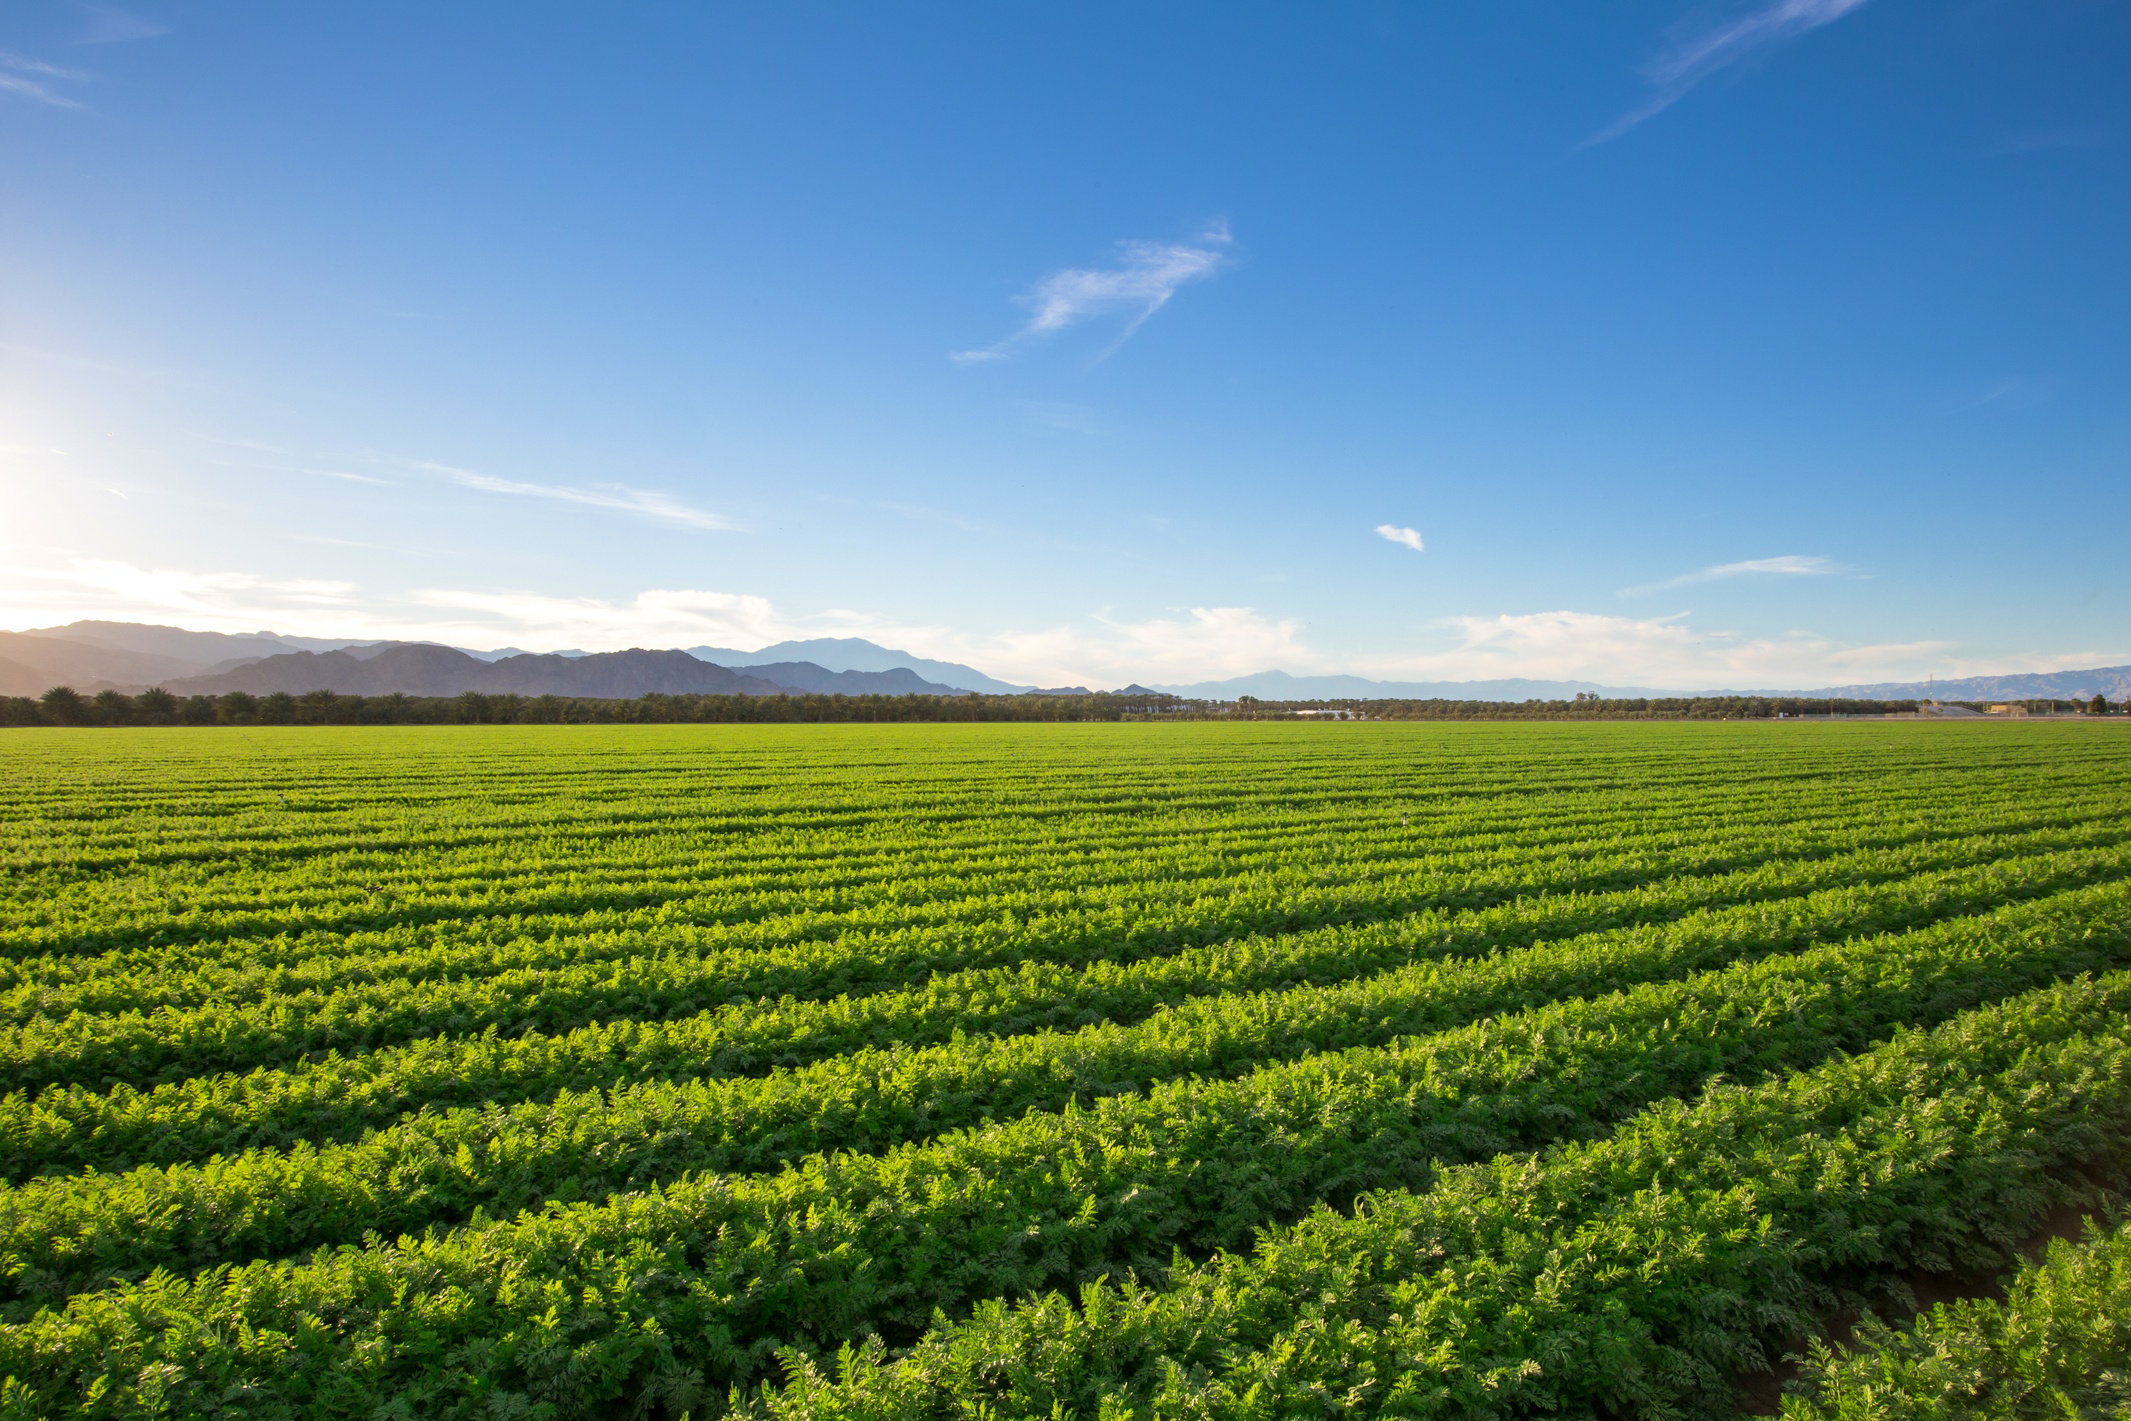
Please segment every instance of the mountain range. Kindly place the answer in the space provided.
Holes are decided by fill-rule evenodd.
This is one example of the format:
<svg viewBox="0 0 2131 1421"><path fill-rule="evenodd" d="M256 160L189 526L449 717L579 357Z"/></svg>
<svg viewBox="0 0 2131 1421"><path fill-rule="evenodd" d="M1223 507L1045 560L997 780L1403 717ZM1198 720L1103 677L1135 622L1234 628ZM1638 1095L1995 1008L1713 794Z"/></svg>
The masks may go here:
<svg viewBox="0 0 2131 1421"><path fill-rule="evenodd" d="M1862 684L1811 689L1683 690L1516 678L1472 681L1390 682L1343 675L1296 676L1276 670L1220 681L1158 685L1154 689L1183 698L1229 700L1246 694L1263 700L1423 699L1523 701L1529 699L1570 699L1582 692L1609 698L1653 698L1742 695L1852 699L1982 701L2039 699L2086 700L2099 693L2116 702L2131 696L2131 665L2077 670L1913 682Z"/></svg>
<svg viewBox="0 0 2131 1421"><path fill-rule="evenodd" d="M70 685L78 690L139 689L176 677L197 676L270 656L305 651L359 647L367 643L281 636L268 632L232 634L109 621L81 621L60 627L0 633L0 694L37 695L54 685Z"/></svg>
<svg viewBox="0 0 2131 1421"><path fill-rule="evenodd" d="M776 684L705 663L678 651L627 651L580 658L527 654L487 662L453 648L427 644L401 644L365 656L343 651L281 653L213 674L164 681L164 688L178 695L328 691L364 695L448 696L466 692L613 697L634 697L653 692L776 695L783 689Z"/></svg>
<svg viewBox="0 0 2131 1421"><path fill-rule="evenodd" d="M442 696L473 692L633 699L651 693L773 696L792 692L849 695L955 694L951 688L927 682L906 668L883 672L833 672L809 663L782 663L756 668L753 675L708 662L683 651L638 649L576 656L524 653L487 661L452 647L410 642L384 648L282 653L196 677L165 680L164 688L178 695L326 691L348 694Z"/></svg>
<svg viewBox="0 0 2131 1421"><path fill-rule="evenodd" d="M965 665L918 657L904 651L886 648L861 638L821 638L777 643L754 652L706 646L687 648L691 654L720 665L735 667L762 667L801 660L835 672L885 672L904 668L945 687L988 694L1011 694L1028 692L1037 688L1001 681Z"/></svg>
<svg viewBox="0 0 2131 1421"><path fill-rule="evenodd" d="M472 651L429 643L298 638L271 633L227 634L127 623L77 622L66 626L0 634L0 694L33 696L62 683L88 693L102 689L137 690L156 684L178 695L335 691L350 694L454 695L465 691L626 698L649 694L959 694L965 688L930 680L905 665L851 670L754 654L745 673L680 650L534 654L518 650ZM958 679L990 680L970 669L926 662L963 673ZM886 660L897 654L874 648Z"/></svg>
<svg viewBox="0 0 2131 1421"><path fill-rule="evenodd" d="M1692 694L1631 687L1614 687L1585 682L1511 678L1475 681L1389 682L1348 675L1297 676L1276 670L1218 681L1154 685L1153 690L1190 699L1232 700L1245 695L1262 700L1417 699L1480 700L1521 702L1530 699L1568 699L1585 692L1611 697L1635 697Z"/></svg>
<svg viewBox="0 0 2131 1421"><path fill-rule="evenodd" d="M2033 699L2086 700L2099 693L2114 703L2131 698L2131 665L2088 669L1948 679L1919 682L1882 683L1833 687L1813 694L1835 698L1894 699L1934 699L1956 701L2007 701Z"/></svg>
<svg viewBox="0 0 2131 1421"><path fill-rule="evenodd" d="M229 634L111 621L80 621L59 627L0 633L0 695L34 696L55 685L133 691L157 684L179 694L329 690L357 694L449 695L470 691L627 698L654 692L705 694L1008 694L1036 689L1000 680L958 663L923 658L854 637L781 642L752 652L706 646L677 650L530 653L514 647L477 651L422 642L306 638L267 632ZM1353 676L1297 676L1277 670L1217 681L1155 685L1151 692L1225 702L1246 695L1265 700L1410 699L1494 700L1563 699L1585 692L1611 698L1705 694L1795 695L1850 699L2020 700L2131 697L2131 665L1926 682L1861 684L1800 691L1685 692L1584 682L1510 678L1474 681L1392 682ZM1085 694L1073 686L1055 693Z"/></svg>

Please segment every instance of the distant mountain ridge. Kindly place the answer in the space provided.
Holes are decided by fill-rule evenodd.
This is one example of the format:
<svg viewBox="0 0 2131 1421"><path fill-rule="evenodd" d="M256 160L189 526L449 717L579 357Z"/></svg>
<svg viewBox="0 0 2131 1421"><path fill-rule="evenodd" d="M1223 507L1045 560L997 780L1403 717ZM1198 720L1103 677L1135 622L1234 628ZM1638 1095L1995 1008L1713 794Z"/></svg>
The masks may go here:
<svg viewBox="0 0 2131 1421"><path fill-rule="evenodd" d="M335 650L358 645L377 644L377 639L324 639L289 636L268 631L237 633L204 632L168 626L83 619L60 627L33 629L22 634L190 661L211 662L299 650Z"/></svg>
<svg viewBox="0 0 2131 1421"><path fill-rule="evenodd" d="M964 688L927 679L908 666L891 664L897 654L854 640L843 659L870 659L879 669L828 668L804 660L750 656L746 674L675 649L590 654L576 650L535 655L513 647L475 651L428 642L331 640L270 633L227 634L144 624L85 621L66 626L0 634L0 695L37 696L56 684L91 693L105 689L135 691L157 684L177 694L271 693L327 690L347 694L455 695L465 691L630 698L646 694L960 694ZM968 679L989 679L963 667Z"/></svg>
<svg viewBox="0 0 2131 1421"><path fill-rule="evenodd" d="M510 647L480 650L417 642L296 637L268 631L230 634L147 624L89 620L0 635L0 695L36 696L59 684L90 694L105 689L136 691L156 684L181 693L328 689L353 694L456 694L465 690L593 696L634 696L649 693L1014 694L1038 689L996 679L962 664L921 658L856 637L781 642L751 653L711 647L588 654L576 649L537 654ZM1123 694L1153 692L1207 700L1433 699L1514 701L1570 698L1582 692L1610 698L1752 695L1855 699L1976 701L2131 697L2131 665L1930 681L1845 685L1812 690L1688 691L1523 678L1464 681L1397 682L1342 675L1293 675L1276 669L1224 680L1126 687ZM1052 694L1087 694L1084 687L1061 687Z"/></svg>
<svg viewBox="0 0 2131 1421"><path fill-rule="evenodd" d="M1245 695L1264 700L1425 699L1513 701L1569 699L1582 692L1616 698L1650 697L1722 693L1662 691L1646 688L1614 687L1588 682L1508 678L1476 681L1388 682L1347 675L1296 676L1277 669L1219 681L1153 685L1150 689L1186 698L1232 700Z"/></svg>
<svg viewBox="0 0 2131 1421"><path fill-rule="evenodd" d="M0 632L0 657L14 669L0 671L0 693L37 696L54 684L69 684L79 688L112 684L148 684L170 675L194 672L201 668L178 658L103 645L62 640L27 632Z"/></svg>
<svg viewBox="0 0 2131 1421"><path fill-rule="evenodd" d="M833 671L884 672L905 668L932 682L948 688L992 694L1011 694L1025 692L1035 688L1002 681L962 664L923 658L858 638L821 638L780 642L753 652L705 646L687 648L690 654L721 665L750 668L790 662L806 662Z"/></svg>
<svg viewBox="0 0 2131 1421"><path fill-rule="evenodd" d="M159 625L88 620L62 626L0 633L0 694L33 696L61 683L86 692L108 688L137 689L175 677L195 676L276 654L379 645L375 642L289 637L269 632L234 634L198 631Z"/></svg>
<svg viewBox="0 0 2131 1421"><path fill-rule="evenodd" d="M680 653L627 652L610 654L608 662L578 671L582 663L555 657L527 656L490 664L449 647L413 643L393 646L364 657L343 651L283 653L215 674L165 681L164 688L178 695L244 693L259 695L324 691L345 694L447 696L469 691L496 693L632 696L658 691L776 694L776 687L698 663Z"/></svg>
<svg viewBox="0 0 2131 1421"><path fill-rule="evenodd" d="M1957 701L2011 701L2028 699L2087 700L2100 693L2113 703L2131 697L2131 665L2075 670L1961 678L1920 682L1886 683L1833 687L1807 694L1839 698L1886 699L1935 699Z"/></svg>
<svg viewBox="0 0 2131 1421"><path fill-rule="evenodd" d="M930 683L903 669L890 672L831 672L808 663L782 663L747 674L702 660L684 651L637 649L572 657L527 653L486 661L452 647L408 642L359 655L346 651L283 653L210 675L164 681L164 688L178 695L330 691L343 694L445 696L469 692L632 699L647 694L779 695L794 692L825 694L954 694L950 689Z"/></svg>
<svg viewBox="0 0 2131 1421"><path fill-rule="evenodd" d="M787 661L752 665L745 668L748 673L790 691L818 694L949 695L966 694L961 688L926 680L910 668L896 667L877 671L855 670L832 670L815 663Z"/></svg>

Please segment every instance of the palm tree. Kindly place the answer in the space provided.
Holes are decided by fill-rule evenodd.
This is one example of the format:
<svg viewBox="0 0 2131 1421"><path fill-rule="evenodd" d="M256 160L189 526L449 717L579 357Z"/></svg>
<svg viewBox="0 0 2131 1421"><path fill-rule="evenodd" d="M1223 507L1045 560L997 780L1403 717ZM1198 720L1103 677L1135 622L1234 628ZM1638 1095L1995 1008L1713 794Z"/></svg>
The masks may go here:
<svg viewBox="0 0 2131 1421"><path fill-rule="evenodd" d="M47 719L59 725L80 725L86 720L86 705L80 694L69 687L63 685L50 688L40 699L40 704Z"/></svg>
<svg viewBox="0 0 2131 1421"><path fill-rule="evenodd" d="M307 692L298 698L298 719L305 724L322 724L331 720L336 698L332 691L320 689Z"/></svg>

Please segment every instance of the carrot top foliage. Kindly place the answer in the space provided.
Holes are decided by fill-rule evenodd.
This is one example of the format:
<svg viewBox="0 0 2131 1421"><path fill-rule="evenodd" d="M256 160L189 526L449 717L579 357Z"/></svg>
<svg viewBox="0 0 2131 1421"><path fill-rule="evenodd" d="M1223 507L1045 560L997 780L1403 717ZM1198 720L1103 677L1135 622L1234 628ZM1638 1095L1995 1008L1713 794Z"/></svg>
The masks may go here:
<svg viewBox="0 0 2131 1421"><path fill-rule="evenodd" d="M1909 1327L1901 1278L2006 1269L2045 1216L2111 1207L2131 1171L2131 736L2112 724L1233 724L443 726L19 729L0 754L0 1416L325 1417L1727 1415L1747 1378L1853 1309L1884 1316L1861 1352L1818 1351L1794 1415L2051 1414L2121 1390L2119 1242L2055 1254L2007 1297Z"/></svg>

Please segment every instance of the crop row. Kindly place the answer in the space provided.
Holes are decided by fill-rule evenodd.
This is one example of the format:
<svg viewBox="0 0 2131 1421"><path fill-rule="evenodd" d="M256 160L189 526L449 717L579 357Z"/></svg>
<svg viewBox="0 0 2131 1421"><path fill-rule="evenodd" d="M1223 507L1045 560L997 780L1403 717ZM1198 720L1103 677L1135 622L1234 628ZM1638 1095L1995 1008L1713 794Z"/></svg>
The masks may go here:
<svg viewBox="0 0 2131 1421"><path fill-rule="evenodd" d="M89 1165L166 1164L252 1147L342 1140L410 1109L502 1103L635 1081L754 1073L866 1048L916 1048L967 1033L1018 1033L1104 1021L1123 1025L1178 1002L1236 992L1337 983L1435 955L1473 955L1849 886L1895 882L1872 911L1897 903L1941 913L1985 901L1970 887L1937 902L1943 876L1911 888L1898 880L1981 862L1987 872L1958 881L2009 897L2066 885L2068 872L2121 872L2121 832L2097 827L2054 834L1972 838L1765 867L1598 894L1562 893L1466 912L1432 910L1383 923L1234 941L1121 963L1096 955L1075 966L1038 962L944 974L909 989L859 996L735 1004L672 1021L604 1021L556 1035L442 1037L243 1075L195 1077L139 1091L124 1085L103 1093L76 1086L0 1096L0 1138L13 1178ZM2043 855L2077 847L2090 852L2057 860ZM1855 914L1822 929L1856 930Z"/></svg>
<svg viewBox="0 0 2131 1421"><path fill-rule="evenodd" d="M2099 875L2122 878L2122 852L2022 866L2027 872L1923 875L1874 892L1828 891L1793 904L1702 914L1662 931L1610 933L1472 962L1428 963L1340 986L1212 997L1160 1015L1136 1028L1097 1026L1070 1035L963 1041L929 1051L871 1050L765 1080L712 1080L571 1093L537 1105L424 1113L349 1146L256 1152L199 1165L50 1178L0 1194L0 1273L10 1296L50 1300L115 1277L138 1277L157 1266L185 1270L450 1222L478 1208L504 1216L551 1199L598 1198L693 1171L761 1170L831 1148L872 1149L1185 1074L1230 1075L1311 1050L1341 1049L1794 947L1830 936L1915 923L2057 890ZM1974 930L1958 920L1940 933L1916 933L1909 948L1927 952L1935 938ZM2131 910L2131 888L2109 882L2097 902Z"/></svg>
<svg viewBox="0 0 2131 1421"><path fill-rule="evenodd" d="M760 1374L781 1347L913 1332L941 1310L1128 1266L1160 1272L1172 1249L1237 1246L1268 1222L1361 1190L1425 1182L1441 1160L1473 1159L1597 1129L1659 1098L1695 1089L1715 1074L1788 1070L2065 972L2120 960L2131 940L2121 896L2098 891L2068 902L2022 906L1943 934L1883 937L1502 1017L1387 1047L1313 1056L1233 1081L1190 1080L944 1136L877 1155L835 1154L766 1177L691 1176L639 1194L282 1264L259 1263L74 1296L64 1310L0 1330L0 1370L34 1380L42 1397L91 1396L90 1413L141 1402L140 1381L333 1413L391 1396L425 1416L502 1389L525 1389L577 1411L606 1398L637 1399L684 1376L716 1388ZM2080 1024L2131 1008L2131 982L2112 979L2057 1011ZM1975 1054L2019 1052L2018 1030L2045 1041L2048 1024L1995 1018Z"/></svg>
<svg viewBox="0 0 2131 1421"><path fill-rule="evenodd" d="M1424 1193L1387 1191L1261 1236L1253 1253L1179 1265L1161 1289L1097 1280L1073 1302L1056 1293L1017 1304L999 1300L935 1329L905 1357L887 1363L878 1345L846 1349L834 1370L794 1353L789 1387L758 1395L747 1411L798 1421L944 1417L1217 1417L1240 1421L1298 1415L1303 1404L1417 1418L1723 1413L1740 1372L1767 1365L1769 1345L1801 1332L1888 1270L2003 1265L2018 1234L2084 1191L2083 1169L2111 1173L2131 1162L2131 973L2046 990L1795 1076L1658 1104L1607 1140L1449 1169ZM561 1335L532 1327L513 1338L514 1385L534 1396L586 1389L562 1370ZM665 1340L641 1332L627 1374L639 1397L677 1386L684 1374L643 1365ZM440 1367L417 1382L434 1414L466 1413L467 1392ZM600 1379L624 1396L619 1365ZM581 1377L606 1359L577 1354Z"/></svg>
<svg viewBox="0 0 2131 1421"><path fill-rule="evenodd" d="M238 845L227 848L228 868L191 883L166 871L93 879L73 898L46 896L18 906L43 924L0 937L8 953L59 957L176 948L210 961L218 940L362 931L387 918L406 923L478 922L484 916L667 906L716 920L763 916L801 901L861 907L874 902L929 902L928 885L946 874L980 883L1019 872L1036 887L1103 882L1107 870L1128 881L1135 862L1167 875L1231 857L1317 855L1349 837L1380 847L1386 839L1447 840L1555 827L1534 818L1512 824L1444 824L1328 837L1332 825L1353 829L1351 816L1328 810L1312 814L1282 813L1275 822L1241 819L1191 825L1110 824L1065 838L1009 824L983 836L960 835L920 853L917 841L876 834L844 839L818 833L762 835L744 845L723 844L713 833L649 846L612 824L589 829L583 841L561 846L515 839L506 846L415 841L392 849L367 840L359 853L297 853L288 867ZM135 897L144 879L158 888L152 914ZM804 881L810 897L798 899L792 885ZM88 923L98 929L83 940L76 931ZM1207 853L1210 839L1227 851Z"/></svg>
<svg viewBox="0 0 2131 1421"><path fill-rule="evenodd" d="M1183 1074L1230 1076L1306 1052L1378 1044L1397 1036L1801 946L1827 936L1921 922L2060 889L2100 873L2119 879L2123 857L2038 868L2010 883L1993 872L1923 876L1874 893L1829 891L1791 905L1705 914L1661 931L1615 932L1471 962L1421 963L1358 983L1203 999L1134 1027L1095 1026L1071 1034L957 1042L930 1050L870 1050L771 1078L661 1083L565 1094L547 1103L423 1113L351 1145L254 1152L205 1164L49 1178L0 1194L0 1270L8 1297L46 1300L160 1266L184 1270L449 1222L478 1209L504 1216L551 1199L598 1198L693 1171L761 1171L825 1149L875 1149L977 1123L1110 1095ZM1911 939L1912 951L1975 929L1959 920ZM2109 883L2096 901L2131 909L2131 889Z"/></svg>
<svg viewBox="0 0 2131 1421"><path fill-rule="evenodd" d="M43 926L0 935L0 954L21 959L0 987L108 977L143 962L257 969L258 943L271 941L276 964L364 947L363 937L403 929L449 933L476 950L493 946L498 931L518 936L643 926L648 913L664 924L761 922L781 914L852 913L883 905L929 907L946 879L958 896L989 891L1085 892L1110 884L1232 876L1260 863L1304 864L1323 872L1342 862L1380 862L1463 849L1498 853L1621 837L1659 842L1667 831L1698 838L1716 821L1733 832L1759 826L1854 828L1858 823L1922 825L1925 810L1945 804L1942 785L1887 785L1862 808L1855 787L1813 783L1795 794L1743 806L1721 786L1683 800L1638 803L1631 814L1618 802L1555 797L1542 807L1524 801L1486 815L1395 825L1382 804L1278 819L1112 826L1065 841L1030 842L1027 835L954 840L920 857L907 840L886 840L880 858L868 858L865 842L809 839L805 857L786 847L770 860L750 862L737 846L722 845L708 866L704 839L679 847L656 877L641 872L633 849L613 847L578 871L535 846L514 845L520 864L470 856L458 871L438 848L417 846L389 863L306 857L304 875L261 872L247 853L244 871L219 879L213 899L180 893L167 876L152 876L153 894L143 901L141 873L117 877L92 900L29 892L19 907L35 906ZM2038 816L2086 813L2112 801L2089 786L2040 797L2031 786L1995 786L1966 798L1968 806L2017 805Z"/></svg>
<svg viewBox="0 0 2131 1421"><path fill-rule="evenodd" d="M1868 1318L1853 1345L1839 1350L1817 1339L1808 1358L1806 1389L1783 1399L1784 1421L1932 1421L1957 1416L2017 1421L2021 1418L2104 1418L2131 1414L2131 1226L2120 1222L2109 1233L2091 1227L2083 1245L2056 1239L2040 1260L2019 1270L2002 1299L1980 1298L1940 1305L1899 1331Z"/></svg>
<svg viewBox="0 0 2131 1421"><path fill-rule="evenodd" d="M719 795L708 814L718 823L790 822L795 814L908 813L1031 803L1059 815L1211 793L1228 802L1279 795L1263 772L1277 767L1286 788L1335 793L1381 786L1387 773L1409 774L1414 794L1589 783L1603 789L1658 779L1725 779L1735 774L2044 771L2064 761L2053 747L2019 744L1817 732L1811 742L1754 732L1752 740L1704 731L1601 743L1589 733L1431 732L1428 740L1367 735L1315 747L1291 731L1231 733L1225 729L1205 738L1188 731L1042 739L1026 731L965 735L967 754L943 756L908 730L873 740L887 752L873 759L849 756L852 738L822 734L782 740L783 755L764 737L729 755L741 737L729 730L680 732L607 743L612 753L584 753L595 741L559 736L521 742L525 753L501 761L470 752L469 738L431 732L382 752L382 736L339 740L310 734L204 740L102 737L95 757L68 757L64 739L47 739L33 752L38 772L0 784L12 800L76 828L79 838L129 842L141 816L182 824L190 817L210 839L286 808L328 827L336 811L388 812L397 821L569 823L613 808L645 822L705 814L704 790ZM182 752L165 757L139 753L157 744Z"/></svg>
<svg viewBox="0 0 2131 1421"><path fill-rule="evenodd" d="M1379 920L1426 906L1476 907L1507 902L1529 892L1599 889L1666 874L1718 872L1737 861L1764 862L1769 855L1705 845L1593 864L1588 855L1570 854L1516 863L1507 872L1429 865L1420 871L1298 893L1292 883L1250 884L1211 902L1194 899L1156 910L1101 904L1058 923L1042 916L941 935L909 929L814 944L811 952L784 950L698 955L678 951L412 984L366 983L328 991L276 995L254 1002L38 1018L0 1028L0 1080L11 1090L34 1090L56 1082L137 1083L290 1062L321 1050L358 1051L442 1032L466 1033L493 1026L509 1034L566 1029L596 1017L688 1015L719 1004L771 994L827 998L909 980L913 975L991 963L1140 956L1265 931L1290 932L1317 925Z"/></svg>
<svg viewBox="0 0 2131 1421"><path fill-rule="evenodd" d="M1729 865L1754 849L1808 851L1815 839L1926 833L1913 821L1890 828L1883 808L1870 826L1846 824L1827 829L1768 811L1728 817L1722 833L1708 834L1706 809L1621 826L1547 822L1514 839L1467 827L1447 836L1392 832L1363 841L1302 846L1283 838L1240 845L1199 843L1189 857L1136 846L1048 871L1006 861L980 873L967 863L885 881L860 901L801 874L725 887L693 885L689 897L615 915L604 902L628 887L550 874L540 903L510 900L506 937L466 926L495 920L489 915L396 923L403 932L354 931L305 942L282 935L215 944L211 954L142 948L86 955L70 951L0 963L0 1022L209 1001L382 982L462 979L516 967L540 967L644 948L643 932L708 921L716 931L692 935L691 949L765 947L901 930L953 931L1010 920L1069 919L1084 904L1131 914L1243 892L1262 897L1306 887L1314 891L1381 881L1389 868L1407 882L1441 869L1471 875L1602 847L1606 859L1667 850L1684 873L1720 856ZM2010 828L2105 816L2102 802L2055 805L2042 813L2024 799L1969 805L1959 825L1938 825L1937 833L1984 821ZM617 943L599 929L625 923L638 931ZM543 917L563 931L537 937ZM548 910L556 897L572 900L564 913Z"/></svg>
<svg viewBox="0 0 2131 1421"><path fill-rule="evenodd" d="M79 795L52 806L15 798L18 809L46 822L45 845L26 845L22 869L64 880L229 860L285 864L298 871L348 852L389 856L413 852L448 863L515 865L588 854L602 863L659 861L711 841L749 858L760 844L777 853L820 853L830 845L897 848L962 838L972 825L1020 839L1126 832L1184 819L1276 818L1285 821L1334 823L1386 807L1382 768L1348 766L1341 776L1310 775L1283 761L1277 781L1269 782L1257 762L1215 766L1211 777L1180 766L1177 782L1134 787L1109 776L1026 785L992 767L965 780L914 779L888 797L880 784L830 788L811 764L781 785L750 785L727 776L703 777L699 786L672 775L598 794L572 793L567 780L508 796L491 785L421 785L427 810L358 772L338 797L318 793L333 782L326 767L304 766L300 802L276 791L255 799L253 785L208 787L194 804L160 795L130 811L121 800L99 799L97 811L81 817ZM1632 784L1639 796L1715 793L1736 782L1714 767L1672 757L1606 767L1632 774L1573 783L1573 766L1550 765L1549 783L1569 809L1604 804ZM1468 816L1497 805L1528 807L1534 770L1490 778L1466 774L1448 782L1415 778L1399 788L1400 814L1437 818L1447 808ZM1877 760L1858 766L1853 781L1888 789L1913 780L1913 767ZM1823 787L1817 775L1795 776L1778 769L1756 778L1806 793ZM467 814L469 790L477 793L486 813Z"/></svg>
<svg viewBox="0 0 2131 1421"><path fill-rule="evenodd" d="M782 859L804 849L826 865L883 844L906 856L913 844L961 844L972 827L1025 844L1031 827L1072 842L1171 830L1181 821L1206 827L1296 816L1336 827L1344 819L1381 817L1390 802L1430 823L1447 814L1477 823L1498 815L1526 819L1534 808L1532 774L1492 783L1434 782L1397 763L1340 787L1333 799L1314 801L1326 788L1283 762L1275 775L1246 778L1230 759L1219 782L1103 818L1060 817L1059 805L990 793L1000 775L971 782L984 817L904 824L896 806L834 790L851 805L834 823L814 823L808 811L824 788L818 773L794 779L804 798L782 806L787 814L731 813L745 786L707 782L716 798L664 795L655 814L630 797L665 785L633 776L621 792L571 806L569 812L592 818L563 839L538 821L468 815L464 799L442 798L431 821L397 829L407 818L384 791L347 826L347 856L315 835L323 812L307 799L260 814L258 842L232 841L226 822L213 822L199 850L213 863L279 867L273 892L247 891L221 907L189 901L154 855L173 852L168 814L104 815L92 822L127 824L136 854L99 863L46 822L11 861L31 892L7 906L50 924L37 942L55 949L76 938L75 950L123 946L146 935L159 945L365 922L381 906L353 892L386 868L419 874L424 890L456 880L473 889L498 877L536 898L551 859L561 868L588 856L605 871L630 863L653 844L666 865L661 886L647 883L624 908L663 901L706 860L740 867L762 837ZM1944 804L1985 790L2043 797L2094 787L2092 767L2043 760L1992 767L1893 754L1830 765L1824 755L1781 758L1757 778L1739 764L1677 755L1625 757L1602 779L1550 762L1546 806L1567 816L1605 811L1630 819L1680 799L1800 809L1805 801L1848 790L1859 804L1933 788ZM317 880L343 900L330 910L288 911L293 883ZM431 917L480 908L480 895L457 894L401 906ZM44 883L27 865L33 853L67 850L54 865L71 883ZM148 878L157 882L156 900L180 909L144 917L132 890ZM292 766L305 775L329 776L330 766ZM1246 757L1240 769L1272 768ZM1024 857L1049 856L1039 842Z"/></svg>

